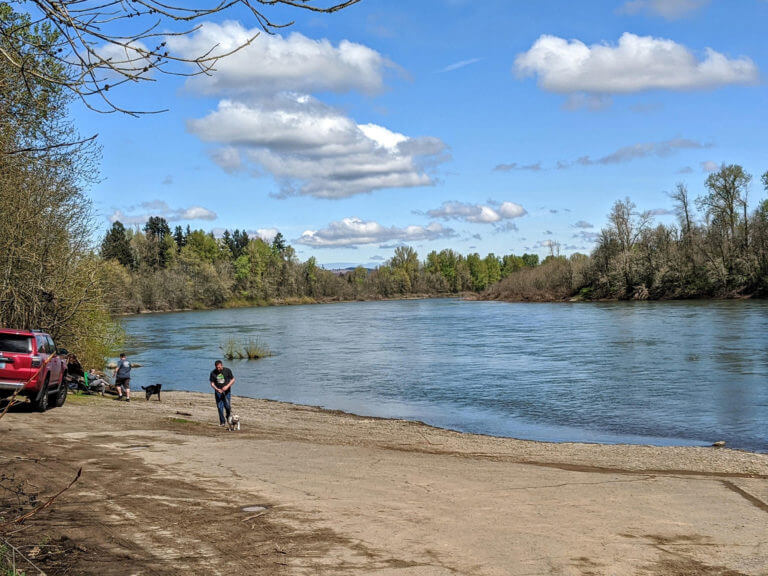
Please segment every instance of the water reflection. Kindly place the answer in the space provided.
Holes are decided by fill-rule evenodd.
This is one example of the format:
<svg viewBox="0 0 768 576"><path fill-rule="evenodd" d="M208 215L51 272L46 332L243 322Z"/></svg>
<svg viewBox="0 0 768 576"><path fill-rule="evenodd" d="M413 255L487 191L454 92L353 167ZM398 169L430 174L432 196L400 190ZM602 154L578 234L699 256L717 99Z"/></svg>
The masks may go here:
<svg viewBox="0 0 768 576"><path fill-rule="evenodd" d="M125 328L136 337L133 359L145 365L135 373L136 385L160 381L170 388L209 391L206 379L213 361L221 354L218 347L227 337L259 336L277 355L257 362L237 361L229 363L237 375L237 394L329 407L369 415L410 418L453 429L542 440L652 443L657 444L700 444L723 438L732 446L761 451L768 451L768 306L760 302L693 302L566 304L514 304L449 300L425 300L191 312L128 317Z"/></svg>

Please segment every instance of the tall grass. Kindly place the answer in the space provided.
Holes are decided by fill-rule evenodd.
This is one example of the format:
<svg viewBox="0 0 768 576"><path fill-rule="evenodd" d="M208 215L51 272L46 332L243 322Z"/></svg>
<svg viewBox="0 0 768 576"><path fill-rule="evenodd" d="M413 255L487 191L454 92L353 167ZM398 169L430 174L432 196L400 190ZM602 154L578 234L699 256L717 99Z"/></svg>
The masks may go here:
<svg viewBox="0 0 768 576"><path fill-rule="evenodd" d="M259 338L250 337L243 339L238 339L234 337L228 337L220 347L223 354L228 360L239 359L259 359L265 357L273 356L271 349Z"/></svg>

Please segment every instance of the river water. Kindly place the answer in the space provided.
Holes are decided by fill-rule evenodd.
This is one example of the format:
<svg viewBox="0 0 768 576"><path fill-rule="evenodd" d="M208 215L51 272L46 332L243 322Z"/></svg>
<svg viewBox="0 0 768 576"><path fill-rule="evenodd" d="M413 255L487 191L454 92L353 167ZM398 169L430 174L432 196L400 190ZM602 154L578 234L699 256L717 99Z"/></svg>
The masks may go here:
<svg viewBox="0 0 768 576"><path fill-rule="evenodd" d="M236 374L235 394L339 409L357 414L418 420L448 429L537 440L670 445L702 445L723 439L732 447L768 453L768 302L667 302L551 304L501 303L438 299L201 311L133 316L124 320L130 338L129 357L144 366L133 371L133 387L159 382L167 389L211 392L207 377L225 339L258 336L276 355L257 361L224 361Z"/></svg>

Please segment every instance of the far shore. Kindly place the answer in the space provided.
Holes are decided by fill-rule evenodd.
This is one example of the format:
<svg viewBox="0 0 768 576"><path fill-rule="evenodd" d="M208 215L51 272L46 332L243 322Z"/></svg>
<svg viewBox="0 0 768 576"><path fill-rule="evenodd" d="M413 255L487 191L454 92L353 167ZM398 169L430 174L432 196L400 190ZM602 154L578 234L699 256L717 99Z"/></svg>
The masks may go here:
<svg viewBox="0 0 768 576"><path fill-rule="evenodd" d="M464 292L455 294L409 294L390 297L380 297L347 299L331 298L320 299L306 298L291 298L266 301L230 301L219 307L204 307L152 310L142 309L136 312L127 312L116 315L120 317L128 317L141 315L185 312L253 308L351 303L360 302L379 302L402 301L434 299L460 299L470 301L503 302L510 303L559 303L563 304L578 303L659 302L719 302L753 300L763 301L765 298L749 295L736 295L721 297L707 297L676 299L665 298L640 300L636 299L619 300L614 298L592 299L587 299L576 296L572 296L560 298L491 298L478 293Z"/></svg>
<svg viewBox="0 0 768 576"><path fill-rule="evenodd" d="M331 298L317 299L305 297L301 298L291 298L263 301L239 300L227 302L219 307L206 307L151 310L143 309L136 312L128 312L116 315L120 317L127 317L140 315L200 311L222 310L233 309L293 306L331 304L338 304L360 302L377 302L423 300L428 299L457 299L476 300L474 293L459 293L455 294L408 294L395 297L378 297L349 299Z"/></svg>
<svg viewBox="0 0 768 576"><path fill-rule="evenodd" d="M235 433L219 427L211 394L172 392L148 400L136 393L130 404L96 396L70 396L64 407L40 415L19 407L1 419L3 473L37 491L39 499L60 490L82 466L82 478L54 503L9 537L20 550L30 551L48 574L372 574L384 576L541 574L760 575L768 574L768 455L714 448L545 443L457 433L407 421L378 419L272 401L235 397L233 410L241 417L242 429Z"/></svg>

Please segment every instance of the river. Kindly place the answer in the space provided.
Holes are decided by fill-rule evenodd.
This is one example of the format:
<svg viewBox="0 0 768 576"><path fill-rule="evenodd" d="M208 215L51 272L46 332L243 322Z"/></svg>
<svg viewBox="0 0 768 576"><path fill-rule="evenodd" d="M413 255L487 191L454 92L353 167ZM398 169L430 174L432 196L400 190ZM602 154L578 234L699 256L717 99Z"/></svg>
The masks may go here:
<svg viewBox="0 0 768 576"><path fill-rule="evenodd" d="M768 303L755 301L564 303L526 304L435 299L201 311L133 316L123 321L129 336L128 358L143 365L133 371L133 387L159 382L167 389L209 392L208 375L225 339L258 336L276 355L257 361L224 361L236 374L235 394L325 407L365 415L411 419L455 430L536 440L667 445L703 445L725 439L730 447L768 453ZM212 399L212 421L216 420Z"/></svg>

